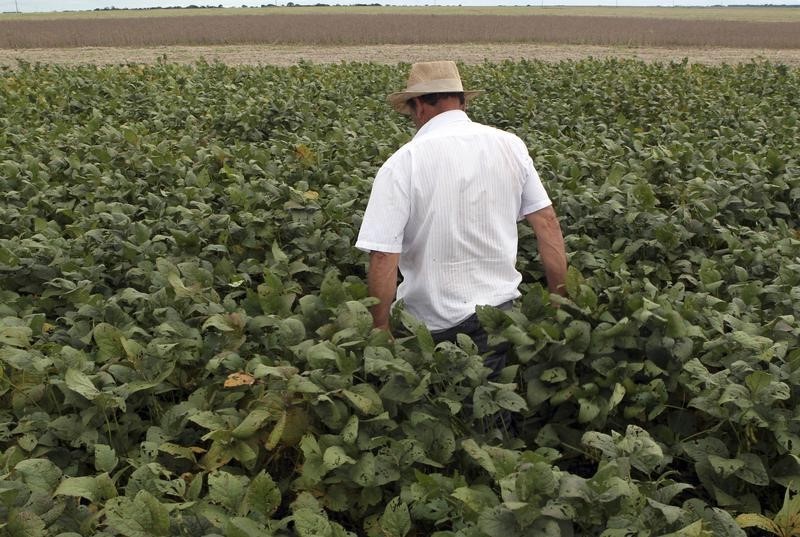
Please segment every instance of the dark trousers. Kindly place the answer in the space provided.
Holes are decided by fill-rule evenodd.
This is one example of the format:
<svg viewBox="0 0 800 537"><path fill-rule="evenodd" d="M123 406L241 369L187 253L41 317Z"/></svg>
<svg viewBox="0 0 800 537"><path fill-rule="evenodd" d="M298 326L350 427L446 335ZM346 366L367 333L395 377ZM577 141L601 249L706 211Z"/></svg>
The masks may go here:
<svg viewBox="0 0 800 537"><path fill-rule="evenodd" d="M437 344L444 341L456 342L457 334L464 334L470 337L477 347L480 354L485 356L484 363L491 371L488 377L488 381L496 381L507 362L507 352L510 347L509 343L493 347L488 344L488 335L479 322L477 314L473 314L457 325L448 329L432 333L432 337ZM503 431L508 435L516 436L517 428L512 413L506 410L502 410L492 417L484 418L480 428L485 433L494 428ZM506 309L504 304L499 308ZM466 404L467 409L472 404Z"/></svg>
<svg viewBox="0 0 800 537"><path fill-rule="evenodd" d="M489 380L493 381L497 379L501 371L506 365L507 359L506 354L509 347L507 344L500 347L490 347L488 343L488 335L481 325L476 314L475 313L454 327L444 330L431 333L435 343L439 343L445 341L456 343L457 334L464 334L470 337L477 347L480 354L485 355L484 364L493 371L489 376Z"/></svg>

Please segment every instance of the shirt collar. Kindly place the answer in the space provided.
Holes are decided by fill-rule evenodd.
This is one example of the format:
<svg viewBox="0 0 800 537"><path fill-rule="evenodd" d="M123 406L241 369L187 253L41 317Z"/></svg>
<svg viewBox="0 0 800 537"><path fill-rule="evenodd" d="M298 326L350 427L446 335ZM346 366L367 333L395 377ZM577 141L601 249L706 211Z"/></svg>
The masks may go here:
<svg viewBox="0 0 800 537"><path fill-rule="evenodd" d="M433 117L418 130L414 137L417 138L430 133L438 129L443 128L451 124L461 122L472 122L464 111L460 110L451 110L449 111L443 112Z"/></svg>

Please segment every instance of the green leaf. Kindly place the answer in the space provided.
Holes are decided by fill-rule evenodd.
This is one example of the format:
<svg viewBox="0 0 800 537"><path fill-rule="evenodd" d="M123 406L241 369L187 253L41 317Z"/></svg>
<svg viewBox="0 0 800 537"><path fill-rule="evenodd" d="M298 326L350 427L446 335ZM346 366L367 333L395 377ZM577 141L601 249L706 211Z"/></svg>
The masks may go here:
<svg viewBox="0 0 800 537"><path fill-rule="evenodd" d="M591 501L592 494L586 479L570 474L565 475L561 475L559 482L559 497L566 499L577 498L587 502Z"/></svg>
<svg viewBox="0 0 800 537"><path fill-rule="evenodd" d="M746 537L746 534L733 518L731 514L724 510L719 508L709 507L698 499L689 499L684 507L699 515L703 522L702 528L708 531L708 535L723 535L733 537Z"/></svg>
<svg viewBox="0 0 800 537"><path fill-rule="evenodd" d="M204 331L211 327L215 328L224 333L231 332L235 332L241 328L234 323L229 315L220 314L216 314L209 317L203 324L201 328Z"/></svg>
<svg viewBox="0 0 800 537"><path fill-rule="evenodd" d="M600 451L607 458L613 459L617 457L619 453L619 450L612 436L595 431L589 431L582 436L581 443L586 446Z"/></svg>
<svg viewBox="0 0 800 537"><path fill-rule="evenodd" d="M406 361L401 358L394 356L388 348L369 346L364 351L364 369L367 374L376 375L382 375L392 373L400 373L412 377L416 377L416 373L412 366Z"/></svg>
<svg viewBox="0 0 800 537"><path fill-rule="evenodd" d="M269 450L274 449L280 442L286 431L288 419L288 412L283 411L269 435L265 444L265 447ZM302 436L302 431L300 431L300 436Z"/></svg>
<svg viewBox="0 0 800 537"><path fill-rule="evenodd" d="M398 497L394 497L387 505L382 516L380 518L380 525L382 533L386 537L405 537L411 529L411 521L408 506Z"/></svg>
<svg viewBox="0 0 800 537"><path fill-rule="evenodd" d="M57 486L62 475L62 471L52 461L45 459L29 459L19 462L14 468L14 472L21 477L22 482L29 486L34 491L41 491L52 492Z"/></svg>
<svg viewBox="0 0 800 537"><path fill-rule="evenodd" d="M528 409L527 404L521 396L510 389L499 389L495 396L495 401L499 407L514 412L518 412Z"/></svg>
<svg viewBox="0 0 800 537"><path fill-rule="evenodd" d="M769 348L774 343L771 339L761 336L749 334L743 331L733 331L732 336L733 340L743 347L750 350L759 351Z"/></svg>
<svg viewBox="0 0 800 537"><path fill-rule="evenodd" d="M482 467L493 476L497 471L494 462L489 454L477 444L474 440L470 438L463 441L462 448Z"/></svg>
<svg viewBox="0 0 800 537"><path fill-rule="evenodd" d="M177 272L170 272L167 276L167 280L173 289L176 297L181 298L190 297L193 293L192 289L187 288L180 276Z"/></svg>
<svg viewBox="0 0 800 537"><path fill-rule="evenodd" d="M213 471L208 476L208 499L213 502L223 506L232 513L237 513L248 489L249 479L245 476L236 476L224 471Z"/></svg>
<svg viewBox="0 0 800 537"><path fill-rule="evenodd" d="M651 185L643 180L635 184L632 190L633 193L644 209L652 209L658 204L658 200Z"/></svg>
<svg viewBox="0 0 800 537"><path fill-rule="evenodd" d="M278 245L277 241L273 241L271 249L274 261L277 263L286 263L289 261L289 257L282 251Z"/></svg>
<svg viewBox="0 0 800 537"><path fill-rule="evenodd" d="M188 447L182 446L169 442L165 442L158 447L159 451L166 453L175 457L183 458L196 463L196 455L198 450Z"/></svg>
<svg viewBox="0 0 800 537"><path fill-rule="evenodd" d="M517 523L514 513L502 506L496 506L492 508L484 510L479 517L478 526L483 533L489 536L506 537L522 537L523 535Z"/></svg>
<svg viewBox="0 0 800 537"><path fill-rule="evenodd" d="M484 386L480 386L475 389L473 396L473 413L476 419L480 419L494 414L501 409L495 400L494 396L495 388Z"/></svg>
<svg viewBox="0 0 800 537"><path fill-rule="evenodd" d="M649 505L660 512L664 517L668 524L673 524L678 521L681 517L685 515L685 511L681 507L672 506L656 501L650 498L646 498Z"/></svg>
<svg viewBox="0 0 800 537"><path fill-rule="evenodd" d="M490 333L496 333L511 325L512 321L506 312L500 309L490 306L476 306L476 313L480 324Z"/></svg>
<svg viewBox="0 0 800 537"><path fill-rule="evenodd" d="M707 457L714 471L722 477L725 478L729 477L735 474L746 466L745 462L739 459L728 459L711 454Z"/></svg>
<svg viewBox="0 0 800 537"><path fill-rule="evenodd" d="M170 535L170 523L168 511L156 498L146 491L140 490L132 501L129 497L117 497L108 501L105 508L106 522L109 527L126 537L166 537Z"/></svg>
<svg viewBox="0 0 800 537"><path fill-rule="evenodd" d="M601 409L599 404L597 398L592 398L590 399L584 398L579 399L580 406L578 416L578 422L584 424L592 421L599 416Z"/></svg>
<svg viewBox="0 0 800 537"><path fill-rule="evenodd" d="M585 281L579 270L571 264L568 268L565 283L568 296L575 298L579 294L580 287Z"/></svg>
<svg viewBox="0 0 800 537"><path fill-rule="evenodd" d="M608 409L609 411L615 408L623 399L626 393L625 387L619 383L614 384L614 389L608 403Z"/></svg>
<svg viewBox="0 0 800 537"><path fill-rule="evenodd" d="M97 358L97 362L103 362L121 357L125 355L121 342L122 333L115 327L107 323L100 323L94 327L92 333L93 337L98 347Z"/></svg>
<svg viewBox="0 0 800 537"><path fill-rule="evenodd" d="M758 393L767 388L775 379L771 374L765 371L755 371L744 378L746 385L754 396L760 394Z"/></svg>
<svg viewBox="0 0 800 537"><path fill-rule="evenodd" d="M97 476L84 476L64 479L53 494L58 495L78 497L87 499L93 503L101 503L105 500L116 496L116 490L112 481L106 472Z"/></svg>
<svg viewBox="0 0 800 537"><path fill-rule="evenodd" d="M557 367L544 370L538 378L543 382L554 383L558 383L563 381L567 379L567 373L565 369L561 367Z"/></svg>
<svg viewBox="0 0 800 537"><path fill-rule="evenodd" d="M253 511L261 515L266 519L270 518L277 510L281 504L282 500L282 495L280 490L268 473L262 471L252 479L246 493L246 500L250 511Z"/></svg>
<svg viewBox="0 0 800 537"><path fill-rule="evenodd" d="M591 342L591 326L586 321L574 320L564 329L565 342L568 348L577 352L582 353L587 351Z"/></svg>
<svg viewBox="0 0 800 537"><path fill-rule="evenodd" d="M186 490L184 497L189 501L195 501L199 499L201 494L204 482L204 474L200 473L193 476Z"/></svg>
<svg viewBox="0 0 800 537"><path fill-rule="evenodd" d="M430 354L434 352L435 348L435 342L428 328L421 324L414 330L414 334L419 344L420 349L423 353Z"/></svg>
<svg viewBox="0 0 800 537"><path fill-rule="evenodd" d="M118 463L118 460L114 449L107 445L103 444L96 444L94 453L95 459L95 468L101 472L110 472L115 468Z"/></svg>
<svg viewBox="0 0 800 537"><path fill-rule="evenodd" d="M333 531L331 527L331 523L325 515L309 508L301 508L294 511L293 517L298 537L332 537Z"/></svg>
<svg viewBox="0 0 800 537"><path fill-rule="evenodd" d="M706 529L702 520L697 520L691 524L682 528L678 531L660 536L661 537L716 537L712 532Z"/></svg>
<svg viewBox="0 0 800 537"><path fill-rule="evenodd" d="M247 414L247 415L237 427L233 429L231 433L234 438L241 439L245 439L250 437L260 430L264 423L268 421L272 415L271 411L264 409L255 409Z"/></svg>
<svg viewBox="0 0 800 537"><path fill-rule="evenodd" d="M389 380L381 389L380 394L382 398L388 400L406 404L412 404L418 401L423 397L427 395L431 376L430 372L425 374L422 379L417 382L413 380L408 380L405 376L399 375L393 375Z"/></svg>
<svg viewBox="0 0 800 537"><path fill-rule="evenodd" d="M306 358L311 366L312 367L318 369L327 369L332 367L332 365L336 363L339 358L339 353L333 344L329 342L321 342L309 348L306 352Z"/></svg>
<svg viewBox="0 0 800 537"><path fill-rule="evenodd" d="M353 445L356 441L358 437L359 419L356 415L352 415L343 429L341 433L343 442L348 445Z"/></svg>
<svg viewBox="0 0 800 537"><path fill-rule="evenodd" d="M463 350L469 355L474 355L479 354L479 350L477 346L474 342L468 335L459 333L456 337L456 342L459 348Z"/></svg>
<svg viewBox="0 0 800 537"><path fill-rule="evenodd" d="M69 369L66 373L64 378L66 386L71 390L81 395L89 400L93 400L101 393L92 382L88 376L80 371L73 369Z"/></svg>
<svg viewBox="0 0 800 537"><path fill-rule="evenodd" d="M337 269L327 271L320 287L320 297L328 307L336 307L348 299L347 293L339 278L339 273Z"/></svg>
<svg viewBox="0 0 800 537"><path fill-rule="evenodd" d="M734 473L739 478L748 483L759 486L765 486L769 485L770 479L766 469L760 457L752 453L744 453L738 457L745 465Z"/></svg>
<svg viewBox="0 0 800 537"><path fill-rule="evenodd" d="M12 512L5 525L0 524L0 534L4 537L40 537L46 534L46 526L44 521L37 515L29 511L15 511Z"/></svg>
<svg viewBox="0 0 800 537"><path fill-rule="evenodd" d="M41 373L47 370L53 363L52 359L45 357L38 351L20 349L9 346L4 348L0 347L0 362L4 362L15 369L27 372L36 373Z"/></svg>
<svg viewBox="0 0 800 537"><path fill-rule="evenodd" d="M0 245L0 263L9 267L13 268L18 266L20 260L18 256L14 254L11 250Z"/></svg>
<svg viewBox="0 0 800 537"><path fill-rule="evenodd" d="M21 348L29 347L30 343L30 339L33 333L30 327L24 326L0 326L0 345L8 345Z"/></svg>
<svg viewBox="0 0 800 537"><path fill-rule="evenodd" d="M359 384L353 386L349 389L343 390L342 393L350 402L354 407L367 416L374 416L383 412L383 406L381 398L371 385L367 384Z"/></svg>
<svg viewBox="0 0 800 537"><path fill-rule="evenodd" d="M191 415L188 419L200 426L211 431L228 429L231 425L229 417L220 415L210 411L204 411Z"/></svg>
<svg viewBox="0 0 800 537"><path fill-rule="evenodd" d="M369 334L373 326L373 319L369 310L359 301L347 301L338 308L339 312L337 319L337 323L340 328L353 328L358 334L365 335Z"/></svg>
<svg viewBox="0 0 800 537"><path fill-rule="evenodd" d="M365 452L350 470L349 474L354 483L362 487L370 487L375 483L376 469L376 457L370 452Z"/></svg>
<svg viewBox="0 0 800 537"><path fill-rule="evenodd" d="M487 485L474 485L469 487L459 487L453 491L452 496L465 504L468 508L477 513L482 513L485 509L499 505L499 500L493 491Z"/></svg>
<svg viewBox="0 0 800 537"><path fill-rule="evenodd" d="M524 502L531 501L536 501L540 496L545 497L550 497L555 495L558 489L558 483L552 467L548 463L538 462L522 468L518 473L516 479L516 489L519 499Z"/></svg>
<svg viewBox="0 0 800 537"><path fill-rule="evenodd" d="M404 326L409 332L415 336L420 349L424 354L428 355L434 352L435 348L435 343L429 330L424 323L403 309L400 312L400 318Z"/></svg>
<svg viewBox="0 0 800 537"><path fill-rule="evenodd" d="M619 449L629 456L631 465L643 472L648 473L652 472L663 466L666 462L662 448L652 438L648 432L640 427L633 425L628 425L626 429L625 436L619 440L618 445Z"/></svg>
<svg viewBox="0 0 800 537"><path fill-rule="evenodd" d="M273 532L269 531L265 526L247 518L239 517L235 517L227 520L224 527L225 537L272 537Z"/></svg>
<svg viewBox="0 0 800 537"><path fill-rule="evenodd" d="M331 446L325 450L323 457L323 461L326 467L330 470L337 468L345 464L354 464L357 462L347 454L341 446Z"/></svg>

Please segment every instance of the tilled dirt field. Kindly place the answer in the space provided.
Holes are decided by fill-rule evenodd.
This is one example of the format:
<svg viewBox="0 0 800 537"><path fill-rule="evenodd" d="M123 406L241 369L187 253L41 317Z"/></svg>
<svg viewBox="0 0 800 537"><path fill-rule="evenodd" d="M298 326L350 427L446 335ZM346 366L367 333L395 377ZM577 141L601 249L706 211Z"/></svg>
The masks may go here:
<svg viewBox="0 0 800 537"><path fill-rule="evenodd" d="M316 63L373 62L390 64L438 59L452 59L472 64L487 61L518 60L522 59L552 61L575 60L585 58L625 58L656 62L682 61L685 57L690 63L717 64L726 63L733 64L754 61L767 61L800 67L800 49L771 50L765 49L633 47L583 45L510 44L496 44L331 46L248 45L224 46L178 46L139 48L94 47L47 49L0 49L0 66L15 66L18 60L33 63L48 63L69 65L82 64L97 64L152 63L162 60L181 63L193 63L200 60L211 62L217 61L231 65L256 65L263 64L285 66L295 64L302 60Z"/></svg>

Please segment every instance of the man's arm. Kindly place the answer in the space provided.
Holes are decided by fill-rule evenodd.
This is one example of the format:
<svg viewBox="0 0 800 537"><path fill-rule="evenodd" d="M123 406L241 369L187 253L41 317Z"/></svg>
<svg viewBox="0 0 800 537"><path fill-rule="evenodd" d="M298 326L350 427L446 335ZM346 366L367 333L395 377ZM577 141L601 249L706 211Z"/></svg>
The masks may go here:
<svg viewBox="0 0 800 537"><path fill-rule="evenodd" d="M398 267L400 254L372 251L370 255L370 260L367 278L369 295L379 299L380 303L371 308L374 327L383 330L389 330L389 322L390 308L396 294Z"/></svg>
<svg viewBox="0 0 800 537"><path fill-rule="evenodd" d="M533 228L537 241L539 253L546 276L549 292L564 296L566 292L565 282L567 269L567 262L563 237L559 221L552 206L549 206L526 215L526 219Z"/></svg>

